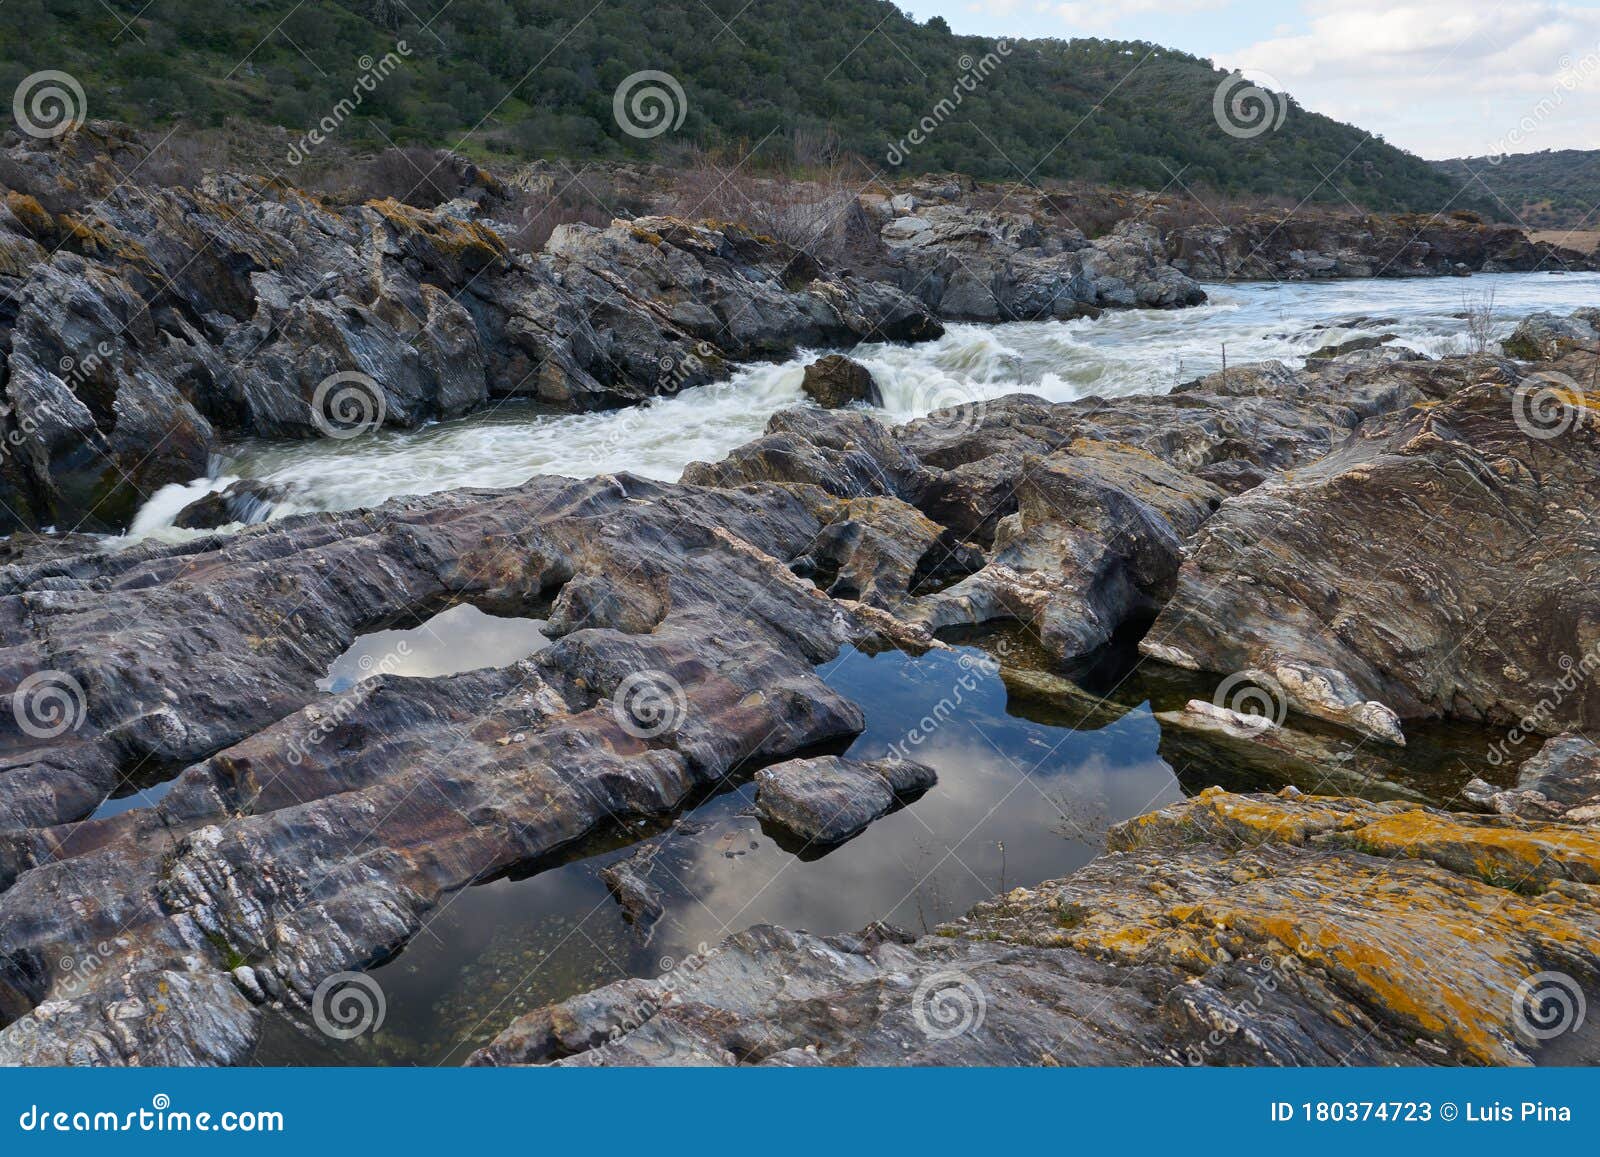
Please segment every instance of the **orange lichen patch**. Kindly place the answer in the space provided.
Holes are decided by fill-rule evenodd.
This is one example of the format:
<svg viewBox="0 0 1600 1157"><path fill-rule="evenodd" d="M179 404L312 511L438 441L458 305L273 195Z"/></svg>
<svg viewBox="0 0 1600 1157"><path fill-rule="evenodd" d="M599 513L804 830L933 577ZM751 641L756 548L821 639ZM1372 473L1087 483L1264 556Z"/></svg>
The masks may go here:
<svg viewBox="0 0 1600 1157"><path fill-rule="evenodd" d="M1329 841L1381 856L1402 856L1430 860L1451 870L1518 891L1538 891L1559 879L1600 884L1600 831L1590 828L1496 820L1477 820L1417 809L1384 818L1329 837Z"/></svg>
<svg viewBox="0 0 1600 1157"><path fill-rule="evenodd" d="M11 213L34 240L47 243L53 240L56 234L56 223L54 218L35 197L9 190L6 194L6 204Z"/></svg>
<svg viewBox="0 0 1600 1157"><path fill-rule="evenodd" d="M1276 797L1233 795L1213 786L1180 805L1142 816L1111 829L1107 844L1115 850L1136 850L1144 847L1226 837L1245 845L1267 843L1304 844L1314 835L1342 828L1356 827L1398 804L1367 804L1362 801L1282 794Z"/></svg>
<svg viewBox="0 0 1600 1157"><path fill-rule="evenodd" d="M1378 868L1334 858L1314 861L1266 886L1234 889L1206 904L1205 917L1224 924L1246 941L1319 969L1379 1019L1403 1025L1454 1045L1465 1057L1484 1063L1523 1063L1525 1058L1513 1039L1512 1000L1518 985L1552 961L1600 953L1600 931L1593 909L1563 900L1551 905L1533 903L1476 881L1461 879L1420 863Z"/></svg>
<svg viewBox="0 0 1600 1157"><path fill-rule="evenodd" d="M34 265L45 259L47 253L40 246L30 239L10 233L0 232L0 276L25 277Z"/></svg>
<svg viewBox="0 0 1600 1157"><path fill-rule="evenodd" d="M1402 1035L1422 1035L1443 1045L1457 1062L1526 1064L1529 1056L1514 1032L1513 996L1528 976L1550 969L1587 977L1600 973L1600 891L1589 881L1600 868L1600 832L1578 827L1449 814L1405 804L1298 795L1240 796L1215 790L1120 826L1111 842L1125 851L1102 858L1069 877L977 907L952 933L1023 944L1062 945L1122 966L1167 965L1202 979L1221 961L1273 962L1281 970L1303 969L1338 996L1328 1015L1341 1008Z"/></svg>
<svg viewBox="0 0 1600 1157"><path fill-rule="evenodd" d="M652 232L635 226L630 226L630 233L637 240L658 247L663 243L663 239L659 233Z"/></svg>
<svg viewBox="0 0 1600 1157"><path fill-rule="evenodd" d="M63 214L57 218L57 223L66 238L66 243L75 251L86 255L119 257L127 261L142 262L149 256L143 246L116 230Z"/></svg>
<svg viewBox="0 0 1600 1157"><path fill-rule="evenodd" d="M442 255L465 260L470 264L486 265L505 256L507 252L505 244L497 234L479 222L459 220L446 215L427 212L391 198L366 202L367 206L384 218L403 239L418 239Z"/></svg>

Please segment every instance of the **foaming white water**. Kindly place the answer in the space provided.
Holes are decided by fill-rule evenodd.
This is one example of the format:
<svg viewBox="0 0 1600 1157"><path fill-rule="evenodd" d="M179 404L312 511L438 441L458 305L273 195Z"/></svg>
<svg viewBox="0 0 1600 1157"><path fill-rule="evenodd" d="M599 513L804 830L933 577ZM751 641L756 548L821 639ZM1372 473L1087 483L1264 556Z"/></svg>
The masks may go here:
<svg viewBox="0 0 1600 1157"><path fill-rule="evenodd" d="M1094 394L1111 397L1159 392L1220 368L1224 354L1231 365L1274 358L1298 365L1313 349L1361 335L1394 334L1397 344L1434 356L1463 351L1467 339L1466 308L1492 291L1498 332L1503 337L1521 317L1539 308L1564 312L1600 301L1600 274L1508 274L1410 280L1208 286L1209 303L1183 311L1115 311L1095 320L950 326L940 341L913 346L869 344L850 352L872 372L883 395L885 417L900 423L941 408L1023 391L1061 402ZM344 509L377 504L391 497L462 487L510 487L541 473L579 476L625 471L671 481L693 460L715 460L760 434L773 412L805 402L800 387L804 366L824 351L804 350L783 364L745 367L728 380L627 409L596 414L555 414L524 403L511 403L471 417L404 433L384 431L353 440L241 445L224 456L215 478L162 488L138 514L129 537L183 537L171 522L185 504L240 477L286 484L292 497L273 516L304 509Z"/></svg>

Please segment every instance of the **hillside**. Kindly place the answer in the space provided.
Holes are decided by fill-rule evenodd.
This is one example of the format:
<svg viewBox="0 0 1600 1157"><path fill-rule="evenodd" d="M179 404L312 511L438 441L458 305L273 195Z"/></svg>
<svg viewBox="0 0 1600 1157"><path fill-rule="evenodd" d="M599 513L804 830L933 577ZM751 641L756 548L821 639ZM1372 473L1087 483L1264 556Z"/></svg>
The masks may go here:
<svg viewBox="0 0 1600 1157"><path fill-rule="evenodd" d="M1535 153L1513 154L1491 161L1487 156L1434 162L1436 168L1455 181L1468 180L1473 173L1503 202L1505 209L1532 230L1576 229L1593 230L1600 227L1600 150L1547 150Z"/></svg>
<svg viewBox="0 0 1600 1157"><path fill-rule="evenodd" d="M1016 42L947 116L934 107L957 92L962 69L995 49L989 40L954 36L939 18L920 25L882 0L606 0L590 13L562 0L258 0L229 6L226 21L207 0L8 0L0 20L23 34L0 37L0 82L9 93L23 77L44 67L70 72L85 89L89 114L155 128L179 119L192 126L279 124L294 141L355 94L360 104L336 126L327 149L378 149L391 142L442 145L480 156L673 157L692 144L738 157L755 144L764 160L826 161L846 149L882 168L891 146L932 113L940 120L925 143L908 147L898 171L957 170L992 179L1067 178L1127 187L1189 189L1240 196L1355 203L1376 209L1484 208L1445 173L1354 128L1288 104L1281 127L1246 140L1222 132L1213 113L1213 97L1224 75L1202 59L1147 44L1096 40ZM681 83L687 106L680 126L651 140L627 135L613 117L613 96L622 80L641 70L663 70ZM399 40L407 51L368 92L359 89L363 68L393 52Z"/></svg>

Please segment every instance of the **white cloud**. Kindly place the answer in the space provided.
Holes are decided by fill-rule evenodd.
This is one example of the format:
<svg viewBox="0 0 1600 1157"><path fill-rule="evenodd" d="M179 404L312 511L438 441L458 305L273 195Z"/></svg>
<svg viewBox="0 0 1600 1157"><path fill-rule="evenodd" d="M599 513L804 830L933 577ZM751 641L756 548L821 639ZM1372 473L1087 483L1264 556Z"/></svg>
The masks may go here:
<svg viewBox="0 0 1600 1157"><path fill-rule="evenodd" d="M1171 14L1221 10L1231 6L1235 0L1094 0L1087 2L1072 1L1055 5L1055 13L1071 27L1071 32L1107 32L1133 18L1155 14ZM990 4L1005 3L1009 0L989 0Z"/></svg>
<svg viewBox="0 0 1600 1157"><path fill-rule="evenodd" d="M1218 58L1219 65L1260 71L1275 78L1306 107L1383 133L1388 140L1428 157L1600 147L1594 128L1600 121L1600 9L1571 7L1542 0L1515 0L1499 5L1486 0L1418 0L1394 5L1375 0L1315 0L1304 7L1310 22L1306 31L1290 35L1275 27L1271 36Z"/></svg>

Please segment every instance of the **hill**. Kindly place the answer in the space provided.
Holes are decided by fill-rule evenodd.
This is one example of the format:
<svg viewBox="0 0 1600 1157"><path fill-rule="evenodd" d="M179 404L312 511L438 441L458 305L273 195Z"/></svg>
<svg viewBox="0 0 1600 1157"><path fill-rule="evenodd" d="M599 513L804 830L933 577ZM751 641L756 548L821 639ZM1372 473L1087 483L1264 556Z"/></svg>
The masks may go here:
<svg viewBox="0 0 1600 1157"><path fill-rule="evenodd" d="M1382 209L1484 208L1444 172L1367 134L1273 95L1268 114L1279 126L1249 138L1222 131L1212 102L1226 76L1205 60L1149 44L1100 40L995 42L953 35L940 18L920 25L885 0L605 0L590 12L565 0L249 0L220 9L209 0L7 0L0 21L18 33L0 38L0 82L6 92L43 67L68 72L83 88L89 115L153 126L278 125L306 149L371 149L409 142L456 148L480 159L541 156L673 159L691 146L739 157L754 147L763 163L825 163L848 151L886 172L952 170L992 179L1064 178L1128 187L1339 203ZM619 84L645 69L668 73L684 96L664 87L674 128L653 137L628 134L612 110ZM305 137L318 123L333 126L326 146ZM628 115L658 113L642 91Z"/></svg>
<svg viewBox="0 0 1600 1157"><path fill-rule="evenodd" d="M1535 153L1513 154L1498 158L1477 157L1434 162L1436 168L1458 183L1475 174L1504 204L1505 209L1532 230L1591 229L1600 228L1600 150L1547 150Z"/></svg>

